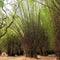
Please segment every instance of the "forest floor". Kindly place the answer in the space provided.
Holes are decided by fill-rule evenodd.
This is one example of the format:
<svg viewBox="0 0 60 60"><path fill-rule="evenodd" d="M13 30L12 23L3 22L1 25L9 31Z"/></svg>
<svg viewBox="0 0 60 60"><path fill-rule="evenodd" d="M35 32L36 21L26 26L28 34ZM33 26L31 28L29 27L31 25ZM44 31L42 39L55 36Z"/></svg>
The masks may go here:
<svg viewBox="0 0 60 60"><path fill-rule="evenodd" d="M38 59L26 57L24 56L15 56L17 57L7 56L8 57L4 56L0 56L0 60L56 60L56 57L52 55L48 56L39 56L38 54L37 58L38 56Z"/></svg>

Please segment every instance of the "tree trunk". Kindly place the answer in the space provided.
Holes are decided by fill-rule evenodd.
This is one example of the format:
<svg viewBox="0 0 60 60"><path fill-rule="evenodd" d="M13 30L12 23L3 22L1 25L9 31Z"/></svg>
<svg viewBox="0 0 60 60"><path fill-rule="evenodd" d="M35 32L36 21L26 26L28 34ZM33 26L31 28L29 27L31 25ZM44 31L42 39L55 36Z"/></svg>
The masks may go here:
<svg viewBox="0 0 60 60"><path fill-rule="evenodd" d="M60 60L60 48L59 43L55 45L59 45L57 46L56 47L56 52L57 60Z"/></svg>
<svg viewBox="0 0 60 60"><path fill-rule="evenodd" d="M25 50L24 53L25 56L28 57L32 57L37 58L37 55L35 49L34 51L30 50L29 51Z"/></svg>

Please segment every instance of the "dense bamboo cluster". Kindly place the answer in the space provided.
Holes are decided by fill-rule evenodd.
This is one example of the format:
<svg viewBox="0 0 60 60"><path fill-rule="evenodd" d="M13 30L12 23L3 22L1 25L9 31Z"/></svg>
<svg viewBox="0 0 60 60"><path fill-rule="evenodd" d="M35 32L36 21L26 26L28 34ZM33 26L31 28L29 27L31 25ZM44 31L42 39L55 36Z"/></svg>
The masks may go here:
<svg viewBox="0 0 60 60"><path fill-rule="evenodd" d="M26 56L33 57L37 57L37 53L39 53L41 55L47 55L52 52L57 54L55 55L58 57L59 57L58 59L60 60L60 49L59 44L60 46L60 5L59 0L45 0L47 1L43 0L44 1L40 0L39 1L37 0L38 1L32 0L16 0L15 3L16 4L11 4L12 6L12 12L9 10L10 11L7 15L7 11L4 9L4 5L3 1L1 1L3 4L0 3L0 5L2 9L1 13L2 11L5 12L0 14L1 15L0 20L1 20L0 25L0 42L1 40L0 45L0 52L4 52L4 50L7 54L8 52L8 55L14 55L12 56L23 54ZM2 17L3 14L3 19Z"/></svg>

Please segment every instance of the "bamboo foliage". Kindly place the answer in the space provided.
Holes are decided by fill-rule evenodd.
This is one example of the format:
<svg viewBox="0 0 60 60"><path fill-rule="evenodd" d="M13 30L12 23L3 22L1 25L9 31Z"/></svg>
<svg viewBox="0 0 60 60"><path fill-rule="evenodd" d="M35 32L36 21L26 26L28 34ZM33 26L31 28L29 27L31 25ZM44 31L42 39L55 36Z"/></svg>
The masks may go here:
<svg viewBox="0 0 60 60"><path fill-rule="evenodd" d="M55 37L56 49L56 54L58 58L57 60L60 60L60 52L59 54L60 49L59 46L60 42L59 44L60 37L59 39L60 35L59 36L60 32L60 12L59 14L60 9L59 6L60 8L59 0L55 0L51 1L51 3L53 5L50 5L52 9L50 9L52 15L52 19L54 23L54 27Z"/></svg>
<svg viewBox="0 0 60 60"><path fill-rule="evenodd" d="M37 1L33 0L16 0L15 5L11 4L12 8L12 13L11 10L9 15L8 13L9 17L8 15L6 21L6 26L10 27L9 28L5 30L7 30L6 36L4 33L4 35L1 39L2 42L5 41L8 43L6 48L9 47L9 49L7 49L7 51L10 55L14 52L15 54L16 50L15 52L16 46L15 48L16 44L17 40L19 43L20 45L21 43L21 47L24 51L24 54L26 54L26 56L35 57L37 56L37 52L39 49L40 54L42 51L43 56L48 49L53 50L54 50L54 47L55 43L54 45L55 37L54 33L55 31L56 26L59 31L59 25L58 25L60 13L59 12L60 9L58 8L60 7L59 4L58 0L56 1L57 0L52 1L54 0L35 0ZM0 31L1 35L2 34L4 30L4 28L6 28L5 26L2 31L2 28ZM14 22L12 24L8 24L12 21ZM17 43L17 49L19 45ZM58 20L57 22L57 18L58 16ZM14 45L14 50L13 48ZM15 39L16 41L14 41ZM5 38L6 37L8 38ZM15 37L17 38L14 38ZM10 45L11 44L13 45Z"/></svg>
<svg viewBox="0 0 60 60"><path fill-rule="evenodd" d="M20 32L20 33L23 33L24 34L23 40L20 41L22 42L22 46L26 54L32 54L32 53L34 54L33 52L34 50L37 49L38 45L42 43L43 40L46 45L47 42L45 43L44 39L42 39L43 34L44 34L42 27L41 27L41 21L40 21L40 8L38 8L38 4L36 4L36 2L33 1L26 0L26 1L17 1L19 9L18 9L19 14L18 15L19 15L19 19L18 20L19 20L19 22L21 22L21 24L20 23L18 23L20 27L22 27L22 32ZM44 49L46 46L43 48ZM43 45L40 45L43 46ZM26 4L26 6L25 5ZM20 29L21 30L21 28ZM19 31L18 32L19 33ZM34 43L32 44L32 43ZM27 49L27 48L29 48ZM20 14L20 15L19 14ZM16 25L16 24L15 24ZM15 27L16 27L16 26ZM19 29L19 28L18 28ZM39 42L40 42L40 43ZM41 47L40 47L41 48ZM30 52L29 51L30 51ZM32 51L32 52L31 51ZM35 52L36 52L36 51Z"/></svg>

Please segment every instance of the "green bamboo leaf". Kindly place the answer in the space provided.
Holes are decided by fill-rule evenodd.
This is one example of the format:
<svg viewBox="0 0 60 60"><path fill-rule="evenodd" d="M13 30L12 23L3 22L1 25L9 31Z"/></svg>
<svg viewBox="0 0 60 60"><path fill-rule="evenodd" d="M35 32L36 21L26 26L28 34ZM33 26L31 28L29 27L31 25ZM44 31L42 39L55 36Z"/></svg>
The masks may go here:
<svg viewBox="0 0 60 60"><path fill-rule="evenodd" d="M0 7L3 7L4 3L4 0L0 0Z"/></svg>

